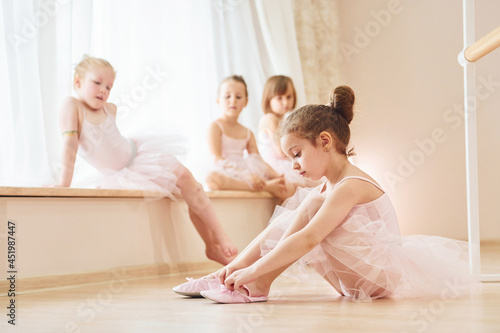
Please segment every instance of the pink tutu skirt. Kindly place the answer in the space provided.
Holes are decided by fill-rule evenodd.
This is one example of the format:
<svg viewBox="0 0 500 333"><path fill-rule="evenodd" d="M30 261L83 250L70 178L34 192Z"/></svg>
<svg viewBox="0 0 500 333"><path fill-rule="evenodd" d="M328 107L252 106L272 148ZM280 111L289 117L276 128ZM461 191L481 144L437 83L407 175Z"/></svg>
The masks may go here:
<svg viewBox="0 0 500 333"><path fill-rule="evenodd" d="M357 301L367 301L379 298L404 298L419 297L454 298L474 292L481 286L477 279L471 276L469 271L467 242L434 236L400 236L396 213L386 193L372 202L355 206L342 223L312 250L298 261L297 265L310 265L340 293ZM299 188L294 196L289 199L281 206L277 207L270 222L270 235L261 245L261 255L265 255L274 248L285 231L297 215L299 204L305 200L315 198L324 200L319 188L309 189ZM310 211L309 217L313 217L316 211Z"/></svg>
<svg viewBox="0 0 500 333"><path fill-rule="evenodd" d="M181 196L181 190L176 186L178 178L185 168L177 159L174 155L182 152L182 149L175 145L172 141L173 137L155 135L153 136L142 135L131 137L132 146L135 146L135 157L133 157L127 166L117 171L100 171L105 175L99 187L109 189L129 189L155 192L168 197L175 199Z"/></svg>
<svg viewBox="0 0 500 333"><path fill-rule="evenodd" d="M250 154L247 156L243 156L236 154L231 154L226 156L225 160L217 163L214 166L212 171L234 179L245 181L252 187L251 176L252 174L258 176L264 180L269 180L269 166L264 161L259 154Z"/></svg>

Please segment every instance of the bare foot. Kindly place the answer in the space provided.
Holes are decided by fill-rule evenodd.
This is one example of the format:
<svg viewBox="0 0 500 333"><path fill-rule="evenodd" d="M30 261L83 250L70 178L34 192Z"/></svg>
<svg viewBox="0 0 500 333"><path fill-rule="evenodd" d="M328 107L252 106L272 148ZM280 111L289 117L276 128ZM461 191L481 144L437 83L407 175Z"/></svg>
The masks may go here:
<svg viewBox="0 0 500 333"><path fill-rule="evenodd" d="M256 283L254 282L249 284L245 285L248 289L241 287L237 290L241 293L248 296L257 297L264 296L268 296L269 292L269 287L265 288L263 288Z"/></svg>
<svg viewBox="0 0 500 333"><path fill-rule="evenodd" d="M236 256L239 250L230 242L226 242L222 244L215 244L212 246L206 248L206 256L210 259L219 263L223 265L228 265Z"/></svg>
<svg viewBox="0 0 500 333"><path fill-rule="evenodd" d="M223 250L224 254L228 257L233 257L238 254L238 250L237 247L236 247L225 233L219 233L217 236L215 243L220 245L220 246Z"/></svg>
<svg viewBox="0 0 500 333"><path fill-rule="evenodd" d="M264 190L272 194L272 195L281 199L285 199L283 197L286 193L286 189L285 180L283 176L281 176L267 181L266 180L266 184Z"/></svg>

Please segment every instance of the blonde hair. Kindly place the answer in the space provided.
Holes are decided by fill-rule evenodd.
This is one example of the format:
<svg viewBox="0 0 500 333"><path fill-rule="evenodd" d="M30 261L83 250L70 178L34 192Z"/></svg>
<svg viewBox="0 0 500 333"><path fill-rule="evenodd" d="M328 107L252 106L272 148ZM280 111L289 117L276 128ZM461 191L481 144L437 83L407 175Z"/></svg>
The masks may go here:
<svg viewBox="0 0 500 333"><path fill-rule="evenodd" d="M84 55L81 61L76 65L74 74L74 78L73 83L78 78L83 78L88 71L89 71L92 66L103 67L104 67L108 68L112 70L115 75L117 73L116 72L111 64L106 60L101 58L93 57L88 55Z"/></svg>
<svg viewBox="0 0 500 333"><path fill-rule="evenodd" d="M264 114L273 113L270 104L271 99L276 96L286 94L289 84L291 87L293 92L294 102L292 109L294 109L296 105L297 98L296 97L296 91L294 87L293 82L291 78L283 75L277 75L271 77L266 81L263 92L262 103L262 109Z"/></svg>
<svg viewBox="0 0 500 333"><path fill-rule="evenodd" d="M330 93L330 103L327 105L306 105L288 114L280 123L280 136L291 133L299 137L307 139L315 146L317 138L321 132L326 131L330 133L335 139L335 147L338 152L347 156L354 155L353 149L348 149L350 138L350 124L354 116L353 109L355 98L353 90L347 86L339 86Z"/></svg>

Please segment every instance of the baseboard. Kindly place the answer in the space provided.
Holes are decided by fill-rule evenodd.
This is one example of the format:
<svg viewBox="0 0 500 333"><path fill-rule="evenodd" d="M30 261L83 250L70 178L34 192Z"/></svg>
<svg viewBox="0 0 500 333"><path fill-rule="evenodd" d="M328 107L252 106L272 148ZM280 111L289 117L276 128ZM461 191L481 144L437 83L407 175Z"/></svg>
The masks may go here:
<svg viewBox="0 0 500 333"><path fill-rule="evenodd" d="M67 288L93 284L108 284L112 287L119 284L123 284L130 280L150 278L168 275L185 274L195 277L197 272L215 271L221 267L216 262L206 262L180 263L175 264L169 263L153 265L147 265L124 267L119 267L108 270L93 272L84 272L76 274L70 274L25 278L21 278L15 281L16 295L50 290L55 289ZM10 284L10 280L0 280L0 297L7 296Z"/></svg>

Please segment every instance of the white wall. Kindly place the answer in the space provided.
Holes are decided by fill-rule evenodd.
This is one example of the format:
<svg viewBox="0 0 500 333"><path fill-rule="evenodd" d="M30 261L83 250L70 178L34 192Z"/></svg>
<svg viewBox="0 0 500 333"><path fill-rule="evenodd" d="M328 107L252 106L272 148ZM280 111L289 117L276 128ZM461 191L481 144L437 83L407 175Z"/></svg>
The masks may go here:
<svg viewBox="0 0 500 333"><path fill-rule="evenodd" d="M439 1L425 0L416 1L403 0L352 0L339 1L343 78L355 90L357 101L353 126L353 141L357 154L355 162L372 175L386 188L396 208L403 234L431 234L463 239L467 239L465 143L463 112L463 70L456 59L463 46L462 2L454 0ZM481 98L478 112L481 231L483 239L500 239L500 212L496 207L500 201L500 179L498 170L500 134L500 49L480 60L477 66L478 94ZM490 0L476 0L476 37L481 37L499 25L500 1ZM480 82L491 81L486 87Z"/></svg>

